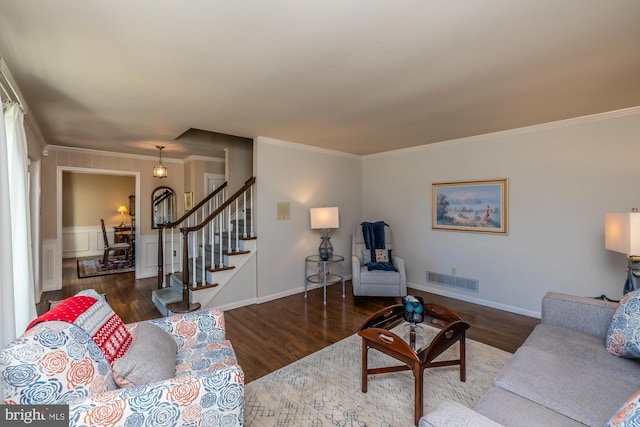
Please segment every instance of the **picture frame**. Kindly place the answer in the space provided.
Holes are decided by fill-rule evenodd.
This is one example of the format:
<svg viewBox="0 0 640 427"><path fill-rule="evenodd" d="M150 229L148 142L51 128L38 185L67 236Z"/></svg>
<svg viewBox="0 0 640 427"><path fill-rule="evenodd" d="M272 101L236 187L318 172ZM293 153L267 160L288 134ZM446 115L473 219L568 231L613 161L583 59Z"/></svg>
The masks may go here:
<svg viewBox="0 0 640 427"><path fill-rule="evenodd" d="M498 179L475 180L465 181L432 183L432 229L469 232L499 234L508 235L508 178Z"/></svg>
<svg viewBox="0 0 640 427"><path fill-rule="evenodd" d="M184 195L184 210L187 211L191 210L193 206L193 192L185 192Z"/></svg>

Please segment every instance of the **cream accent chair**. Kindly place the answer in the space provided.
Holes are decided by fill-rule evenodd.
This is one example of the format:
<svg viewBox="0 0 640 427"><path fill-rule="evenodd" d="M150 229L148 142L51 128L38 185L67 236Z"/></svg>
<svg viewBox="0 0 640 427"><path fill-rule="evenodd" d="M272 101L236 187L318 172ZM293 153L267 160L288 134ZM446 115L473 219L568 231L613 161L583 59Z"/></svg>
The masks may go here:
<svg viewBox="0 0 640 427"><path fill-rule="evenodd" d="M363 251L366 247L361 225L356 226L352 238L352 280L353 294L356 296L407 296L405 261L394 255L393 251L394 247L391 232L389 225L385 224L384 228L385 232L385 249L392 250L392 263L398 271L389 271L375 270L369 271L363 260Z"/></svg>

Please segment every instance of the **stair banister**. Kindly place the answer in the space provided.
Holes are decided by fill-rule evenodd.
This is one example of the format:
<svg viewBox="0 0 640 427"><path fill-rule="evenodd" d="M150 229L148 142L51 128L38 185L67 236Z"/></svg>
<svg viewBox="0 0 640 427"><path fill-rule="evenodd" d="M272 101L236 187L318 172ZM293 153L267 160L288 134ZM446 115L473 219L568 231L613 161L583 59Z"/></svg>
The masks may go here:
<svg viewBox="0 0 640 427"><path fill-rule="evenodd" d="M244 210L244 236L246 239L247 205L247 192L250 191L249 202L252 207L253 199L253 186L257 179L253 177L246 181L242 187L226 200L224 200L224 190L227 185L226 182L174 222L164 224L159 232L158 275L159 288L164 281L163 243L165 239L164 234L166 228L170 228L172 233L171 249L173 253L173 234L176 227L186 222L186 226L180 226L179 231L182 235L181 256L183 269L182 274L182 301L165 306L171 311L176 313L197 310L201 304L190 302L190 291L189 286L191 282L194 288L198 286L195 264L192 269L194 278L190 281L189 262L191 258L195 259L198 253L198 243L202 248L201 257L203 269L202 283L206 284L205 258L208 233L210 245L215 245L216 226L220 237L219 242L219 268L224 267L223 256L224 255L222 234L226 223L228 236L228 253L240 252L239 220L239 197L243 196ZM233 250L231 232L233 203L235 203L235 230L236 246ZM215 255L212 249L212 265L215 269ZM198 221L200 207L203 219ZM253 224L251 224L251 237L253 237ZM213 212L209 211L213 202ZM191 244L194 251L189 250ZM198 242L199 234L202 241ZM205 227L209 227L209 234ZM196 224L191 224L194 219ZM202 230L201 234L196 232ZM190 253L196 256L191 257ZM222 202L218 201L222 198Z"/></svg>
<svg viewBox="0 0 640 427"><path fill-rule="evenodd" d="M208 223L227 208L229 206L239 197L246 191L252 187L257 178L253 177L246 181L243 187L237 191L224 202L213 212L204 219L198 225L189 227L184 227L180 228L181 232L185 232L183 230L190 232L197 231L201 229Z"/></svg>
<svg viewBox="0 0 640 427"><path fill-rule="evenodd" d="M244 208L243 217L243 238L247 238L247 210L246 206L247 202L246 193L245 191L243 194L243 204Z"/></svg>
<svg viewBox="0 0 640 427"><path fill-rule="evenodd" d="M253 212L253 203L254 199L253 192L253 186L251 186L250 191L250 200L249 200L251 212ZM250 227L250 233L249 237L255 237L255 234L253 230L253 225L254 227L253 221L251 221ZM246 220L245 223L246 225Z"/></svg>
<svg viewBox="0 0 640 427"><path fill-rule="evenodd" d="M195 213L208 202L226 191L227 182L225 182L204 198L191 209L185 213L174 222L159 225L158 250L158 274L157 281L159 289L165 287L164 268L164 246L163 241L164 235L163 228L172 228L172 237L171 254L173 254L173 229ZM172 272L174 272L174 264L172 261ZM163 194L159 197L168 197Z"/></svg>
<svg viewBox="0 0 640 427"><path fill-rule="evenodd" d="M227 252L230 253L234 252L232 235L233 229L233 224L232 217L233 219L232 210L233 203L238 199L234 199L232 203L225 210L227 226L226 225L227 237Z"/></svg>
<svg viewBox="0 0 640 427"><path fill-rule="evenodd" d="M183 288L183 297L181 302L174 303L167 306L168 309L175 313L183 313L197 310L201 308L201 303L190 303L189 290L187 284ZM188 266L189 262L188 241L188 232L181 229L183 237L183 272L182 277L183 283L188 283L189 277Z"/></svg>
<svg viewBox="0 0 640 427"><path fill-rule="evenodd" d="M167 224L168 226L175 227L179 225L203 206L214 197L224 191L227 186L227 182L222 184L211 193L193 207L193 208L186 212L179 218L175 221L171 223Z"/></svg>
<svg viewBox="0 0 640 427"><path fill-rule="evenodd" d="M157 265L157 270L158 278L157 276L158 288L160 289L164 287L164 260L163 237L163 225L158 224L158 247L157 260L158 258Z"/></svg>
<svg viewBox="0 0 640 427"><path fill-rule="evenodd" d="M240 249L239 246L239 240L240 236L238 227L239 215L239 208L238 199L236 199L235 202L235 224L233 229L235 230L235 247L234 251L238 253Z"/></svg>
<svg viewBox="0 0 640 427"><path fill-rule="evenodd" d="M224 221L224 215L219 215L217 218L217 225L219 234L218 245L218 249L220 254L224 253L223 252L223 244L222 233ZM222 255L219 260L219 267L223 267L223 262Z"/></svg>
<svg viewBox="0 0 640 427"><path fill-rule="evenodd" d="M173 259L174 247L174 237L173 239L174 232L174 228L171 228L170 250L171 264L171 273L175 273L175 263Z"/></svg>
<svg viewBox="0 0 640 427"><path fill-rule="evenodd" d="M179 228L183 238L183 269L182 273L183 289L183 301L179 303L171 304L170 311L177 312L173 309L184 311L194 309L195 305L190 303L189 292L190 275L189 270L189 233L196 232L200 230L213 221L219 216L224 216L225 211L235 202L237 207L237 199L241 196L255 184L255 176L246 181L243 187L237 191L219 206L197 225L184 227ZM230 232L231 224L231 217L230 212L227 216L228 231ZM231 240L229 237L228 252L232 252L231 247ZM222 248L222 238L220 238L220 248ZM222 226L218 231L222 232ZM223 253L220 250L221 258ZM237 215L236 217L236 227L237 225ZM196 280L193 281L195 287Z"/></svg>

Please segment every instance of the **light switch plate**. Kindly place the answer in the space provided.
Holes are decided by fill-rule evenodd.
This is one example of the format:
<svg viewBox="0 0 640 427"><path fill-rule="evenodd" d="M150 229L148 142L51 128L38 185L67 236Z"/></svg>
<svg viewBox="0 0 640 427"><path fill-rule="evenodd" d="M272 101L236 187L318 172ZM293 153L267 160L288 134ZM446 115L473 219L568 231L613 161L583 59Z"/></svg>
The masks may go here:
<svg viewBox="0 0 640 427"><path fill-rule="evenodd" d="M278 202L277 205L277 220L289 220L290 218L290 202Z"/></svg>

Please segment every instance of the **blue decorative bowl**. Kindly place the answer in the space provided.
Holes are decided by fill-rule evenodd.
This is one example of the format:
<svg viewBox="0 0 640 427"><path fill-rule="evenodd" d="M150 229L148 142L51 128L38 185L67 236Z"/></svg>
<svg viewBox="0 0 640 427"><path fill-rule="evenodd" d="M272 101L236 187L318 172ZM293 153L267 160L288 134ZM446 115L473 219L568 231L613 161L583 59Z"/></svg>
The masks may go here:
<svg viewBox="0 0 640 427"><path fill-rule="evenodd" d="M404 311L403 316L406 321L413 324L420 323L424 321L424 302L422 297L408 295L403 298Z"/></svg>

